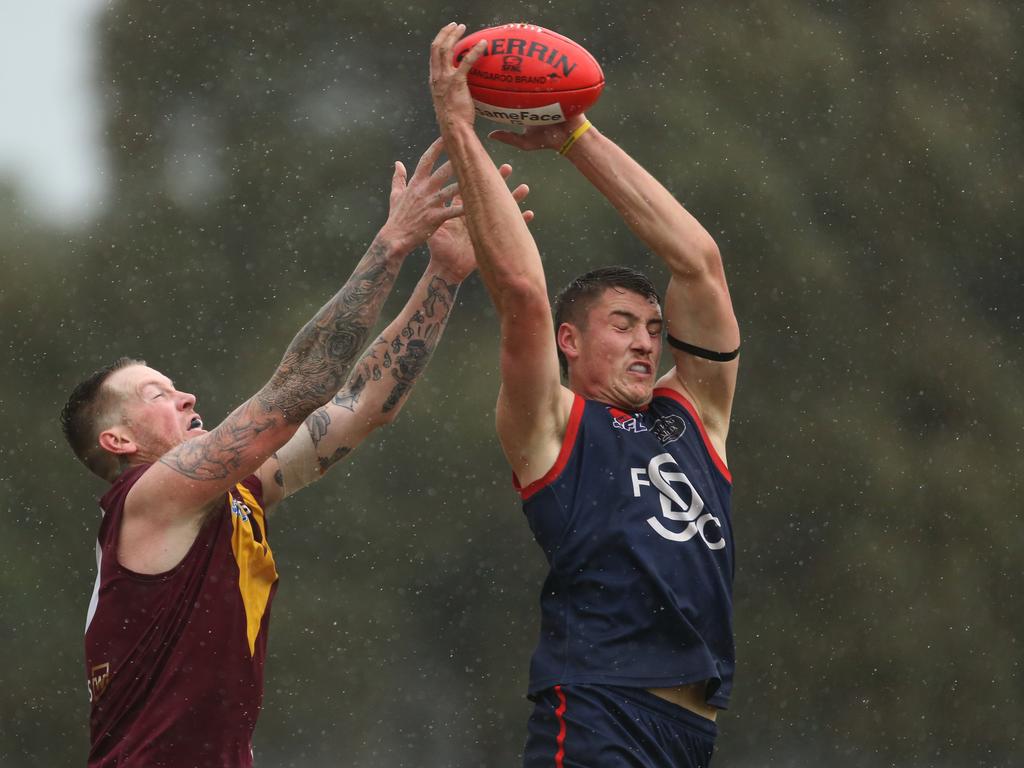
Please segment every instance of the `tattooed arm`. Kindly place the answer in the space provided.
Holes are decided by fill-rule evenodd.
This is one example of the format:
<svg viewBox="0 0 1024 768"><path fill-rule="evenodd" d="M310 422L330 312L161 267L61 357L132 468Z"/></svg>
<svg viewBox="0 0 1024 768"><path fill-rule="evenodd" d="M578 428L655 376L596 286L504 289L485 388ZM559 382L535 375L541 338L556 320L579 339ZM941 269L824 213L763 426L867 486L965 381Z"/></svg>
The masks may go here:
<svg viewBox="0 0 1024 768"><path fill-rule="evenodd" d="M476 268L475 256L464 218L455 218L446 222L427 240L432 258L404 309L363 354L345 384L331 402L313 413L288 444L261 468L265 498L271 504L318 479L332 466L346 457L374 430L394 420L433 353L447 324L459 283ZM527 196L530 188L520 184L512 192L513 199L520 204ZM499 168L500 177L507 180L513 171L507 163ZM522 214L526 222L533 220L533 212L528 210ZM461 208L461 200L457 195L452 203Z"/></svg>
<svg viewBox="0 0 1024 768"><path fill-rule="evenodd" d="M352 370L406 255L446 221L460 214L461 206L447 205L457 190L445 184L449 177L448 164L431 171L442 149L438 140L424 154L408 183L404 166L397 162L392 182L389 218L343 288L296 334L271 378L257 393L227 417L216 429L173 446L136 482L127 496L118 555L124 566L145 573L157 573L174 566L189 549L206 511L221 502L225 492L241 479L256 471L295 434L308 417L335 395Z"/></svg>
<svg viewBox="0 0 1024 768"><path fill-rule="evenodd" d="M374 430L394 420L428 362L447 324L459 284L475 267L472 247L461 218L447 221L429 241L431 260L405 307L363 354L344 385L330 402L312 413L292 439L261 468L265 499L270 505L318 479L333 465L347 456Z"/></svg>

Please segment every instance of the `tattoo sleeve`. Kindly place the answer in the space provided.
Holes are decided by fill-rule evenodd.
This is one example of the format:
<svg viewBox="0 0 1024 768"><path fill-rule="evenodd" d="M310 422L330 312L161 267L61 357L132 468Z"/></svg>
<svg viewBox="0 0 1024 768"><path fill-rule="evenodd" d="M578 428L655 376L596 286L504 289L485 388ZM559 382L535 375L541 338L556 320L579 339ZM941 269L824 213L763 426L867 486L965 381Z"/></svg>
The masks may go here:
<svg viewBox="0 0 1024 768"><path fill-rule="evenodd" d="M368 386L381 381L380 387L392 382L390 391L381 401L381 413L387 413L393 410L409 392L426 366L447 323L458 288L458 283L450 283L435 275L427 284L427 295L419 305L413 309L408 321L392 338L382 335L366 350L356 365L347 383L332 400L335 405L354 411Z"/></svg>
<svg viewBox="0 0 1024 768"><path fill-rule="evenodd" d="M347 447L338 447L330 457L318 457L318 463L320 474L325 473L329 468L349 454L351 449Z"/></svg>
<svg viewBox="0 0 1024 768"><path fill-rule="evenodd" d="M394 384L382 407L382 412L387 413L396 407L409 392L428 363L450 315L458 285L450 284L435 275L428 286L428 293L421 308L413 313L409 323L392 342L391 349L395 353L386 355L384 367L390 370Z"/></svg>
<svg viewBox="0 0 1024 768"><path fill-rule="evenodd" d="M381 364L377 359L378 351L383 348L383 362L384 368L390 366L390 355L387 351L387 341L384 336L380 336L363 354L345 385L335 396L332 403L353 412L368 382L380 380L383 376Z"/></svg>
<svg viewBox="0 0 1024 768"><path fill-rule="evenodd" d="M317 446L327 433L331 422L330 414L321 408L319 408L305 420L306 425L311 437L314 446Z"/></svg>
<svg viewBox="0 0 1024 768"><path fill-rule="evenodd" d="M288 423L300 422L329 400L346 379L359 352L363 347L370 328L376 321L384 301L394 283L398 268L387 261L387 244L376 239L346 284L304 327L291 342L275 374L256 397L256 402L269 413L279 411Z"/></svg>
<svg viewBox="0 0 1024 768"><path fill-rule="evenodd" d="M383 423L386 419L374 419L399 407L426 366L447 323L459 285L429 274L423 278L403 311L373 343L368 346L353 368L344 387L337 392L329 406L319 407L304 420L308 439L294 439L280 450L283 486L288 494L310 483L348 455L365 435L366 426ZM342 418L335 408L342 408L354 413L358 407L362 407L356 420Z"/></svg>
<svg viewBox="0 0 1024 768"><path fill-rule="evenodd" d="M250 401L237 409L215 430L204 440L190 440L181 444L160 458L161 463L194 480L222 480L239 469L247 458L247 450L255 437L265 430L277 425L280 417L263 412L262 408Z"/></svg>
<svg viewBox="0 0 1024 768"><path fill-rule="evenodd" d="M259 457L253 455L253 440L263 431L286 424L300 423L328 401L346 379L395 280L401 262L387 243L378 238L371 245L344 286L294 337L270 381L252 398L237 409L204 439L186 441L161 457L160 462L193 480L221 480L241 471ZM326 434L330 421L329 415L319 411L308 425L314 445Z"/></svg>

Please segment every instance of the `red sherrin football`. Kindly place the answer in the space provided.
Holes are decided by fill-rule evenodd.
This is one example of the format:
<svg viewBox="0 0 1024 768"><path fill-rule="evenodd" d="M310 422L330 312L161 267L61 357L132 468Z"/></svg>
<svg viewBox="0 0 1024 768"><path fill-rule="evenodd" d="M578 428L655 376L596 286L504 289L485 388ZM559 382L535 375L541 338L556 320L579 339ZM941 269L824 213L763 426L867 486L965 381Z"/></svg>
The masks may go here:
<svg viewBox="0 0 1024 768"><path fill-rule="evenodd" d="M587 109L596 102L604 86L604 78L600 65L586 49L566 37L548 29L526 23L511 23L478 31L461 39L454 49L455 64L481 39L487 40L487 49L468 73L467 82L479 115L496 122L519 125L535 125L561 122Z"/></svg>

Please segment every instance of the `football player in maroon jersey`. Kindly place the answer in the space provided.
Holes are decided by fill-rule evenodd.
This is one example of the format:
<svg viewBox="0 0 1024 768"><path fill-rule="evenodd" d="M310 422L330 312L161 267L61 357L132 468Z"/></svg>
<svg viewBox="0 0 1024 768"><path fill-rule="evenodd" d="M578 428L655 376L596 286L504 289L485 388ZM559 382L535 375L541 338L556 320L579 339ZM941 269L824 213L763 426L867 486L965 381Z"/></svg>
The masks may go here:
<svg viewBox="0 0 1024 768"><path fill-rule="evenodd" d="M100 501L104 515L97 542L98 576L86 620L86 669L91 701L90 768L177 766L244 768L252 765L252 734L262 701L267 628L278 575L267 535L267 508L316 479L357 447L371 432L394 419L426 365L446 325L460 283L476 266L448 164L433 169L442 149L440 139L425 152L411 177L400 162L394 166L388 218L344 286L296 335L268 382L213 429L207 430L197 408L196 397L142 361L123 358L76 387L61 415L65 433L78 458L112 486ZM431 259L405 307L370 345L366 341L407 254L426 241Z"/></svg>

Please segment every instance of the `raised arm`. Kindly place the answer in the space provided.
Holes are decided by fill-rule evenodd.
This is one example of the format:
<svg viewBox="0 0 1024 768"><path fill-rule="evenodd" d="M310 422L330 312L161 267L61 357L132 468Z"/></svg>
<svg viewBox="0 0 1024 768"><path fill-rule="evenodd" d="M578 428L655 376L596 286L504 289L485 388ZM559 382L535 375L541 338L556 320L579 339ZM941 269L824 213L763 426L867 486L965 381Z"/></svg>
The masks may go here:
<svg viewBox="0 0 1024 768"><path fill-rule="evenodd" d="M562 124L518 134L507 131L494 131L490 137L522 149L561 149L574 132L578 137L564 153L567 158L616 208L628 226L669 267L671 278L665 299L664 314L669 335L695 348L718 353L730 353L739 348L740 336L729 293L719 250L712 237L666 188L616 144L580 115ZM717 362L671 346L676 366L658 384L678 389L695 402L711 438L723 455L737 372L737 361Z"/></svg>
<svg viewBox="0 0 1024 768"><path fill-rule="evenodd" d="M315 411L287 444L261 468L266 500L272 504L320 478L333 465L349 456L373 431L392 422L397 416L434 352L446 327L459 285L476 267L473 248L463 217L447 220L428 240L430 261L404 309L364 352L343 387L329 403ZM528 189L521 185L512 192L518 203L526 197ZM511 173L511 165L499 169L505 178ZM452 203L460 205L461 201L457 196Z"/></svg>
<svg viewBox="0 0 1024 768"><path fill-rule="evenodd" d="M543 476L556 460L571 408L572 394L561 385L546 283L539 252L516 204L474 130L474 111L465 76L484 49L482 44L469 51L457 68L453 64L452 48L465 31L464 25L449 24L438 33L431 47L430 84L440 130L463 197L469 231L476 252L480 273L499 315L501 331L501 385L497 407L497 430L504 452L521 483L526 484Z"/></svg>
<svg viewBox="0 0 1024 768"><path fill-rule="evenodd" d="M397 415L430 358L447 323L458 287L464 276L450 271L431 260L404 309L363 353L345 384L327 404L314 411L305 421L304 426L259 470L269 505L318 479L333 465L347 456L376 429L390 423Z"/></svg>
<svg viewBox="0 0 1024 768"><path fill-rule="evenodd" d="M206 508L242 478L252 473L289 440L304 421L337 393L352 369L407 254L442 223L462 212L457 206L446 206L456 189L446 186L448 168L430 172L442 148L439 140L427 152L407 184L405 167L397 162L392 181L392 204L388 219L344 286L296 335L269 381L211 432L192 438L166 452L134 485L126 501L126 516L122 531L121 557L144 564L150 572L169 561L172 565L180 559L182 542L188 542Z"/></svg>

